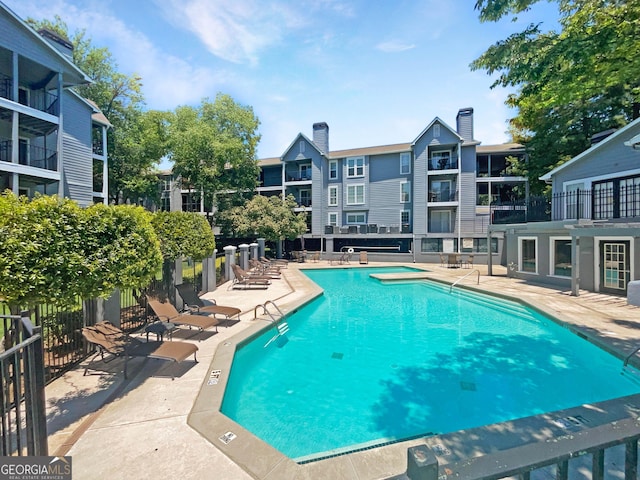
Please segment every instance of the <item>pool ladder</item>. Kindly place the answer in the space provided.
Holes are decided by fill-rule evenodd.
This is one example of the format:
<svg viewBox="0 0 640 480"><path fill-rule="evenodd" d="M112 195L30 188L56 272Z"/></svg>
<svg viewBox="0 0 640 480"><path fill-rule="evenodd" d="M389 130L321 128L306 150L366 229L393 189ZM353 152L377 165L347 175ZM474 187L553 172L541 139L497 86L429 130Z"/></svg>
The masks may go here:
<svg viewBox="0 0 640 480"><path fill-rule="evenodd" d="M254 319L258 319L257 314L258 308L263 308L263 314L269 316L269 321L276 326L277 332L264 346L265 348L275 340L289 332L289 327L287 322L283 320L284 316L283 312L279 308L273 301L269 300L263 304L257 305L254 309ZM275 309L275 313L267 307L271 306Z"/></svg>
<svg viewBox="0 0 640 480"><path fill-rule="evenodd" d="M479 284L480 275L480 271L477 269L475 269L461 277L454 282L450 287L450 294L452 291L454 286L467 277L473 274L473 273L477 273L477 284Z"/></svg>

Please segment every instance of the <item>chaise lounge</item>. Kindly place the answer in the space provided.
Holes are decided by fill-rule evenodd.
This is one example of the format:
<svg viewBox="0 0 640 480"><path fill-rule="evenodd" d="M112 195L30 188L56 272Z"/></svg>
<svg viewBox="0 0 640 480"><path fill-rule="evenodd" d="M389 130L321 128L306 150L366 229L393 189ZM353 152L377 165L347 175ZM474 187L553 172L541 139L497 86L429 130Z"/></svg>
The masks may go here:
<svg viewBox="0 0 640 480"><path fill-rule="evenodd" d="M203 300L198 296L193 285L194 284L184 283L175 286L184 303L186 310L190 313L197 314L214 315L214 317L218 315L222 316L227 323L237 316L239 322L241 310L238 308L229 306L217 305L214 300L207 300L212 302L212 304L205 304Z"/></svg>
<svg viewBox="0 0 640 480"><path fill-rule="evenodd" d="M195 363L197 361L196 354L198 347L192 343L179 341L173 342L158 341L146 342L130 337L117 327L109 322L101 322L93 326L83 327L82 334L86 341L95 347L96 352L85 368L84 376L99 355L104 364L118 358L124 358L124 364L123 373L126 380L128 362L131 357L142 357L160 359L179 363L186 359L193 354Z"/></svg>
<svg viewBox="0 0 640 480"><path fill-rule="evenodd" d="M220 320L211 316L186 314L182 314L171 304L167 302L162 302L157 299L147 297L149 305L158 319L158 320L171 323L178 326L186 326L196 328L203 331L216 326L216 333Z"/></svg>
<svg viewBox="0 0 640 480"><path fill-rule="evenodd" d="M267 289L271 283L271 279L260 276L260 277L251 276L237 265L232 265L232 269L235 277L232 282L232 288L237 289L251 289L255 288L262 289Z"/></svg>

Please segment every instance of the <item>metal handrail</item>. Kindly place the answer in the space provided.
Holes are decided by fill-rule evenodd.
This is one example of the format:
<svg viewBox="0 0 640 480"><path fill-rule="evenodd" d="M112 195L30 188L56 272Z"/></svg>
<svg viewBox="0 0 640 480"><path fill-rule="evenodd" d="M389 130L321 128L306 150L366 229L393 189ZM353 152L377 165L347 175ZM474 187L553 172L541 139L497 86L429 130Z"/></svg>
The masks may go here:
<svg viewBox="0 0 640 480"><path fill-rule="evenodd" d="M451 293L454 286L462 280L468 276L474 273L477 273L477 284L479 284L480 275L480 271L477 269L476 269L466 274L462 277L456 280L450 287L450 292L448 293Z"/></svg>
<svg viewBox="0 0 640 480"><path fill-rule="evenodd" d="M258 318L257 313L258 308L263 307L263 314L268 315L273 323L276 323L284 317L284 314L274 302L269 300L262 304L257 305L254 309L254 320ZM272 305L277 311L277 315L280 316L276 318L267 308L268 304Z"/></svg>
<svg viewBox="0 0 640 480"><path fill-rule="evenodd" d="M623 368L627 366L632 356L633 357L639 350L640 352L640 347L638 347L626 357L623 364Z"/></svg>

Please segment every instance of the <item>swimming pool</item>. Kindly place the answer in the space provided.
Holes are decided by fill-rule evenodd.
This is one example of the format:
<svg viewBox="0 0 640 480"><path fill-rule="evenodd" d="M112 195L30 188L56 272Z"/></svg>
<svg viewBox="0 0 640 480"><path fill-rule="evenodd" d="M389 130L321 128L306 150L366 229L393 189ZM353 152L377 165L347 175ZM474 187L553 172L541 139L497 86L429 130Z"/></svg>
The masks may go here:
<svg viewBox="0 0 640 480"><path fill-rule="evenodd" d="M449 294L449 287L431 282L383 283L370 277L372 273L398 271L388 268L304 270L306 274L323 288L326 293L287 318L291 332L264 348L275 332L271 329L236 351L221 411L288 456L300 461L412 437L449 432L636 393L638 386L619 375L622 362L535 312L511 302L457 289Z"/></svg>

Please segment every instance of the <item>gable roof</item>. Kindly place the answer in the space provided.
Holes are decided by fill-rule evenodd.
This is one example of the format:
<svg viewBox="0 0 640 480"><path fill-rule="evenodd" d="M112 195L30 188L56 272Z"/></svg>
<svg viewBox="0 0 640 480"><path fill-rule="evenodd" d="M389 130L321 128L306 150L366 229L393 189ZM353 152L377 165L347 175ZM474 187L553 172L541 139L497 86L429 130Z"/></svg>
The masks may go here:
<svg viewBox="0 0 640 480"><path fill-rule="evenodd" d="M27 31L35 39L33 40L43 45L54 55L65 63L68 68L64 73L66 77L72 76L75 79L69 78L65 78L64 82L67 86L71 86L79 84L83 84L92 83L92 80L77 66L66 56L51 44L41 35L37 32L10 9L0 0L0 10L2 10L16 22L19 26Z"/></svg>
<svg viewBox="0 0 640 480"><path fill-rule="evenodd" d="M459 135L457 131L451 128L451 127L438 117L436 116L418 136L414 140L411 144L411 146L415 145L426 133L436 122L439 123L447 129L456 136L459 140L464 141L464 139Z"/></svg>
<svg viewBox="0 0 640 480"><path fill-rule="evenodd" d="M547 182L551 181L552 176L571 166L598 151L605 145L614 141L624 141L624 134L632 135L635 128L640 126L640 117L615 132L600 142L596 144L559 166L539 178L544 181ZM625 142L625 146L639 136L637 135Z"/></svg>
<svg viewBox="0 0 640 480"><path fill-rule="evenodd" d="M301 139L305 140L308 143L321 155L323 155L323 154L313 141L312 141L302 133L299 133L293 141L285 150L281 158L284 158L288 152L292 149L297 142Z"/></svg>

